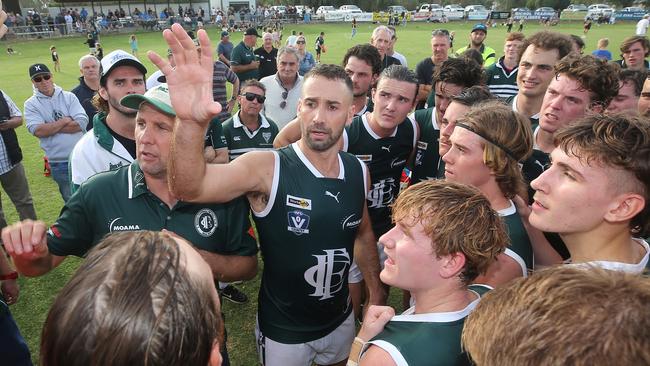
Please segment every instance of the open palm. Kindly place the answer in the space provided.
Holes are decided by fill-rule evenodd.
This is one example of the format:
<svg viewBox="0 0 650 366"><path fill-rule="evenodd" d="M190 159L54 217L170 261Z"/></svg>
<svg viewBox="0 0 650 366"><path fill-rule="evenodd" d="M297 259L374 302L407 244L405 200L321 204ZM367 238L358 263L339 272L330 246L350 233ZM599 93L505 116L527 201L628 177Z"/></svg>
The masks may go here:
<svg viewBox="0 0 650 366"><path fill-rule="evenodd" d="M175 63L175 68L151 50L148 54L149 59L165 74L172 104L178 118L182 123L194 122L207 126L212 118L221 111L221 105L213 100L212 87L213 64L210 40L204 30L199 30L197 35L199 40L201 52L199 53L193 41L179 24L174 24L171 28L164 31L163 36L172 52Z"/></svg>

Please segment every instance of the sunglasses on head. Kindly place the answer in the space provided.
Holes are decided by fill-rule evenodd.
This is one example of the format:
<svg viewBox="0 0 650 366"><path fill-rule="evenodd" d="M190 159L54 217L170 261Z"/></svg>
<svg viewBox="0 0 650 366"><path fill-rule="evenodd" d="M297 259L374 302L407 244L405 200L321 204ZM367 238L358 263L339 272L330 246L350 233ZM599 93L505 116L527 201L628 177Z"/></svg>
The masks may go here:
<svg viewBox="0 0 650 366"><path fill-rule="evenodd" d="M51 76L52 75L47 74L42 76L37 76L32 79L35 82L41 82L43 80L50 80Z"/></svg>
<svg viewBox="0 0 650 366"><path fill-rule="evenodd" d="M249 92L247 92L241 95L246 98L247 101L251 101L251 102L256 99L258 103L262 104L265 102L266 98L266 97L255 93Z"/></svg>

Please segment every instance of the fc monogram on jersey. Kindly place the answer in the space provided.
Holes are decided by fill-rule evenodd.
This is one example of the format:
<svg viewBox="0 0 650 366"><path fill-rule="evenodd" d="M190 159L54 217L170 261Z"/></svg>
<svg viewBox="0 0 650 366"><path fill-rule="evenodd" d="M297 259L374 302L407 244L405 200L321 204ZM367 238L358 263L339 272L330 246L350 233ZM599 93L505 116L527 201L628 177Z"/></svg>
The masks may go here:
<svg viewBox="0 0 650 366"><path fill-rule="evenodd" d="M371 189L367 196L369 203L368 208L375 208L386 207L392 203L394 199L395 193L396 184L394 178L386 178L388 179L383 179L373 184Z"/></svg>
<svg viewBox="0 0 650 366"><path fill-rule="evenodd" d="M333 295L340 291L347 282L347 270L350 265L350 256L345 248L335 249L323 250L324 254L320 255L313 255L316 259L317 263L305 271L304 278L307 283L314 288L314 292L309 296L319 297L319 300L325 300L333 297Z"/></svg>

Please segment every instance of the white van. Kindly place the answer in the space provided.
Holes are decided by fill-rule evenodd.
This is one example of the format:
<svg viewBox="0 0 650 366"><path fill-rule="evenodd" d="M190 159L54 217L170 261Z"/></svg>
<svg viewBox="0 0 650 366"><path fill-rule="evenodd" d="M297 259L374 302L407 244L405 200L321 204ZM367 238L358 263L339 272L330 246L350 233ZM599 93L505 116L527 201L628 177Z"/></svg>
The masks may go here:
<svg viewBox="0 0 650 366"><path fill-rule="evenodd" d="M321 6L317 9L316 14L321 15L327 13L336 11L336 8L333 6Z"/></svg>

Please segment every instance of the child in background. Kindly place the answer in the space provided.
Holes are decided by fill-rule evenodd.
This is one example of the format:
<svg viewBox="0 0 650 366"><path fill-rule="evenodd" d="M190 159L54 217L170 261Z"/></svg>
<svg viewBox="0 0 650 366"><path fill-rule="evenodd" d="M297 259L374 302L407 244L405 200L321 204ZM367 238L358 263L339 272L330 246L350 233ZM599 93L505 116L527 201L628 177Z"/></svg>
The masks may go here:
<svg viewBox="0 0 650 366"><path fill-rule="evenodd" d="M611 52L607 50L608 44L609 46L609 42L608 38L603 38L598 40L597 46L597 50L592 51L592 55L600 59L607 60L605 61L610 61L612 60L612 56Z"/></svg>
<svg viewBox="0 0 650 366"><path fill-rule="evenodd" d="M54 63L54 67L55 71L60 72L61 70L60 65L59 56L56 50L56 48L55 46L51 46L50 48L52 59L52 60Z"/></svg>
<svg viewBox="0 0 650 366"><path fill-rule="evenodd" d="M129 41L131 49L132 54L137 57L138 48L138 44L136 36L133 33L130 37L130 41Z"/></svg>

